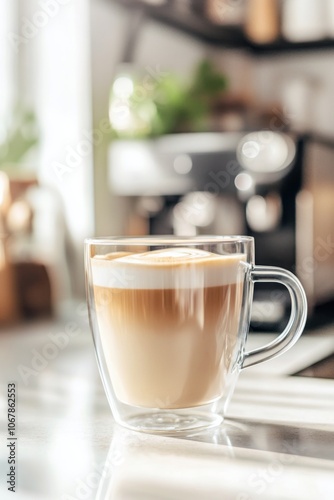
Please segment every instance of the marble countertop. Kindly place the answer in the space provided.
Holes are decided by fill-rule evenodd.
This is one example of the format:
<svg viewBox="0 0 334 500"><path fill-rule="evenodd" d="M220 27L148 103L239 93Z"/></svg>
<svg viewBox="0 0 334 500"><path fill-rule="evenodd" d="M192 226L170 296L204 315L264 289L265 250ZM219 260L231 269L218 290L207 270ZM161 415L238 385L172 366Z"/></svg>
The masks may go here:
<svg viewBox="0 0 334 500"><path fill-rule="evenodd" d="M1 472L0 499L15 498L22 500L81 500L174 500L233 499L240 500L263 499L330 499L334 499L334 380L290 376L334 351L334 329L304 335L289 352L276 359L242 372L224 424L218 428L183 438L162 437L137 433L120 428L113 421L98 374L92 341L84 315L77 308L70 317L61 321L30 323L3 331L0 337L0 352L1 394L0 400L1 442L0 454ZM16 381L17 399L16 496L7 491L6 478L8 470L6 383ZM62 332L67 321L75 322L80 332L61 350L50 350L50 359L38 366L32 364L33 357L42 351L55 333ZM271 335L251 335L248 340L251 348L271 340Z"/></svg>

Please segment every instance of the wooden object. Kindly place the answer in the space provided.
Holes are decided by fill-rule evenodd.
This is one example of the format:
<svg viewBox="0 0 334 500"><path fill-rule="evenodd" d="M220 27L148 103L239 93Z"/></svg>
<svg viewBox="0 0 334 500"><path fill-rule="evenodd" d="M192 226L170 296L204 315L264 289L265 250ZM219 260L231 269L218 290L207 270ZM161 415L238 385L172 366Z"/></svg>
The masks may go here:
<svg viewBox="0 0 334 500"><path fill-rule="evenodd" d="M8 259L6 244L6 237L1 237L0 240L0 325L10 323L19 317L18 311L17 298L15 285L14 272L12 267Z"/></svg>
<svg viewBox="0 0 334 500"><path fill-rule="evenodd" d="M246 23L246 33L250 40L258 44L264 44L273 42L278 38L280 29L279 22L279 16L277 0L249 0L247 6L248 5Z"/></svg>

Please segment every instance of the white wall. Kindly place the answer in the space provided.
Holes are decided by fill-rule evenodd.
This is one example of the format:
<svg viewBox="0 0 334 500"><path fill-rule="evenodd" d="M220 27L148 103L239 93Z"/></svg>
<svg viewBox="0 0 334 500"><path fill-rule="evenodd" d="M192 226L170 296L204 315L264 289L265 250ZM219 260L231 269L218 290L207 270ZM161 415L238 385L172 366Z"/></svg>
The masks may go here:
<svg viewBox="0 0 334 500"><path fill-rule="evenodd" d="M245 51L227 50L219 48L213 48L211 54L221 69L227 72L232 90L250 97L257 103L272 106L276 109L278 103L282 102L288 120L293 127L295 122L302 131L317 132L332 137L334 136L334 50L283 53L267 56L256 56Z"/></svg>
<svg viewBox="0 0 334 500"><path fill-rule="evenodd" d="M228 49L217 47L210 47L209 54L212 59L219 68L227 75L228 79L229 90L236 94L252 97L254 93L255 79L256 76L255 71L255 64L252 55L246 51L234 49Z"/></svg>
<svg viewBox="0 0 334 500"><path fill-rule="evenodd" d="M280 101L287 94L286 105L286 112L291 121L304 122L306 129L333 137L334 133L334 54L333 50L323 51L285 54L273 57L259 58L254 61L254 90L256 98L261 102L271 102L275 100Z"/></svg>
<svg viewBox="0 0 334 500"><path fill-rule="evenodd" d="M126 16L122 9L104 0L91 0L91 83L92 87L91 96L93 115L93 129L100 129L100 125L108 118L109 93L117 62L121 56L122 42L126 28ZM95 198L94 202L95 208L95 234L100 236L121 233L122 222L125 212L125 207L121 200L115 200L109 192L107 180L107 157L109 138L104 134L103 142L94 148L94 186Z"/></svg>

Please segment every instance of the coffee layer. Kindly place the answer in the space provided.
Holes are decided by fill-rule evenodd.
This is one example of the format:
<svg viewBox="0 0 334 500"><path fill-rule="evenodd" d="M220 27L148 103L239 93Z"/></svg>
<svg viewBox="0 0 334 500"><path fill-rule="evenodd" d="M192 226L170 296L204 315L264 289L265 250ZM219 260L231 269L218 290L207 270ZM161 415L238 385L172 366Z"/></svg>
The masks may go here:
<svg viewBox="0 0 334 500"><path fill-rule="evenodd" d="M119 290L95 286L94 291L99 327L104 354L113 386L118 399L125 403L143 407L158 408L186 408L210 403L220 397L224 392L231 366L235 361L238 346L238 329L242 297L242 283L224 286L190 289L165 290L139 289Z"/></svg>
<svg viewBox="0 0 334 500"><path fill-rule="evenodd" d="M242 279L243 272L239 263L247 261L245 255L241 254L221 255L193 248L171 248L143 253L131 253L120 252L92 258L93 285L111 288L126 289L155 289L178 288L191 288L195 287L227 285Z"/></svg>

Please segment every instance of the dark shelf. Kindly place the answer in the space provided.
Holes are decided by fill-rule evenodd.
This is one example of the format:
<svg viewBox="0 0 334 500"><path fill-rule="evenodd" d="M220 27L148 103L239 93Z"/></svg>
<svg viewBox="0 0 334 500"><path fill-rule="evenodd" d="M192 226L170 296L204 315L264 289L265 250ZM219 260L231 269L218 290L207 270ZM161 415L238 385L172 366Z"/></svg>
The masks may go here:
<svg viewBox="0 0 334 500"><path fill-rule="evenodd" d="M269 44L258 45L248 41L249 48L255 53L260 55L273 54L300 52L303 51L312 51L328 49L334 49L334 39L324 39L316 41L304 42L293 43L288 41L284 39L279 39L273 43Z"/></svg>
<svg viewBox="0 0 334 500"><path fill-rule="evenodd" d="M257 44L248 39L243 32L241 28L233 26L222 26L216 25L195 12L187 12L186 14L181 11L176 9L169 5L151 6L140 0L112 0L115 2L129 8L144 8L148 17L172 27L206 42L212 44L227 48L237 48L247 50L257 55L278 54L282 53L319 50L330 49L334 49L334 39L324 39L316 41L293 43L281 38L272 43L266 44Z"/></svg>

